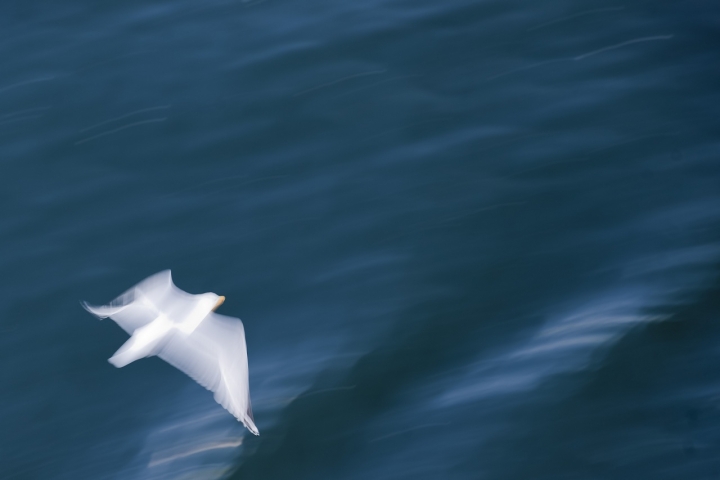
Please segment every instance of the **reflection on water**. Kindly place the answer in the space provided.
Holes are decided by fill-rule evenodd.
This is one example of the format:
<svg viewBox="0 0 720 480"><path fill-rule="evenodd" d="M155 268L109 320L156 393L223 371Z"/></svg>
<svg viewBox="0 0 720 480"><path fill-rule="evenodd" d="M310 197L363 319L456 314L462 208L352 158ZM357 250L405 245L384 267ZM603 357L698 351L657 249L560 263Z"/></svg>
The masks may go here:
<svg viewBox="0 0 720 480"><path fill-rule="evenodd" d="M120 474L121 478L159 479L166 478L221 478L227 474L233 459L236 455L235 450L243 444L243 428L226 421L227 414L220 408L216 408L207 402L200 402L200 397L194 389L188 389L187 393L180 398L183 409L176 417L164 424L157 425L147 434L143 446L131 464ZM197 396L197 402L190 401Z"/></svg>

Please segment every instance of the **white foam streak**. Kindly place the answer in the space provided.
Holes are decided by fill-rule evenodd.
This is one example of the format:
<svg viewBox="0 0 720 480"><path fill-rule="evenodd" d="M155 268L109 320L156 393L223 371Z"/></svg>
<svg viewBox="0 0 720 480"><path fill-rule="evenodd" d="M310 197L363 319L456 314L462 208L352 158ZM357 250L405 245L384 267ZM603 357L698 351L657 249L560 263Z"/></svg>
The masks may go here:
<svg viewBox="0 0 720 480"><path fill-rule="evenodd" d="M633 298L611 297L550 321L529 338L487 358L480 359L451 382L452 386L446 386L433 403L441 408L491 397L511 394L534 389L548 377L562 373L586 368L596 352L616 342L631 326L657 320L661 317L639 314L643 296L638 295Z"/></svg>
<svg viewBox="0 0 720 480"><path fill-rule="evenodd" d="M243 443L243 439L241 438L235 441L227 442L213 443L193 448L184 452L173 455L156 458L154 456L148 464L149 468L181 459L201 453L213 450L233 448L239 447Z"/></svg>

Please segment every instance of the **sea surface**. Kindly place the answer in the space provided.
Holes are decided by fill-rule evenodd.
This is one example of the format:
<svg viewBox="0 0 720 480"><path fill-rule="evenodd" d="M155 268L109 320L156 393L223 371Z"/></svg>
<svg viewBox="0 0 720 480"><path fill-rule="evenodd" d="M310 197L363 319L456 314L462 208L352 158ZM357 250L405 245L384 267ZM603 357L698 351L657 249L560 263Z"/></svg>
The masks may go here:
<svg viewBox="0 0 720 480"><path fill-rule="evenodd" d="M197 479L429 479L720 479L720 8L715 1L426 0L308 1L275 0L41 1L0 5L0 479ZM116 324L89 316L78 302L105 303L145 277L170 268L177 286L192 293L212 291L228 298L218 312L243 319L247 337L252 401L260 436L252 436L199 385L156 357L116 369L106 361L128 337Z"/></svg>

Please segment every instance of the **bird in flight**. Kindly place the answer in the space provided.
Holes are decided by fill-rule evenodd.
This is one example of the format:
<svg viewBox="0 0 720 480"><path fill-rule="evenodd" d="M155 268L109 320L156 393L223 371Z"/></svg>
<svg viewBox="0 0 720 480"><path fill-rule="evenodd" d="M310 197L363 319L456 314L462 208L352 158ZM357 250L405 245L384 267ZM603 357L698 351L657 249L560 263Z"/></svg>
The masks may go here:
<svg viewBox="0 0 720 480"><path fill-rule="evenodd" d="M238 419L252 434L259 435L252 413L249 391L249 374L246 345L243 324L239 319L216 314L215 310L224 302L225 297L212 293L193 295L183 291L173 284L170 270L165 270L149 277L128 290L106 306L93 306L83 302L82 307L99 318L111 318L131 336L108 361L116 367L121 368L139 359L156 355L188 375L204 387L214 393L215 400Z"/></svg>

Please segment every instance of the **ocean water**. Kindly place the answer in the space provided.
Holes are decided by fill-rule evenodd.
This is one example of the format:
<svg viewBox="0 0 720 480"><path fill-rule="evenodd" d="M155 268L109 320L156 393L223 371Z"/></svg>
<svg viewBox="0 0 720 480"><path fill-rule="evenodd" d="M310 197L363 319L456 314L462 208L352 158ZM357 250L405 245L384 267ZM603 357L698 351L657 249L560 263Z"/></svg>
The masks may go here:
<svg viewBox="0 0 720 480"><path fill-rule="evenodd" d="M0 479L639 479L707 479L720 477L720 41L720 10L710 1L581 2L377 0L350 2L267 0L206 0L98 2L72 0L0 5ZM78 301L105 302L149 275L169 267L178 286L192 293L211 291L228 297L220 312L243 319L248 342L251 394L260 437L251 436L194 381L155 357L116 370L106 361L128 336L115 324L88 316Z"/></svg>

